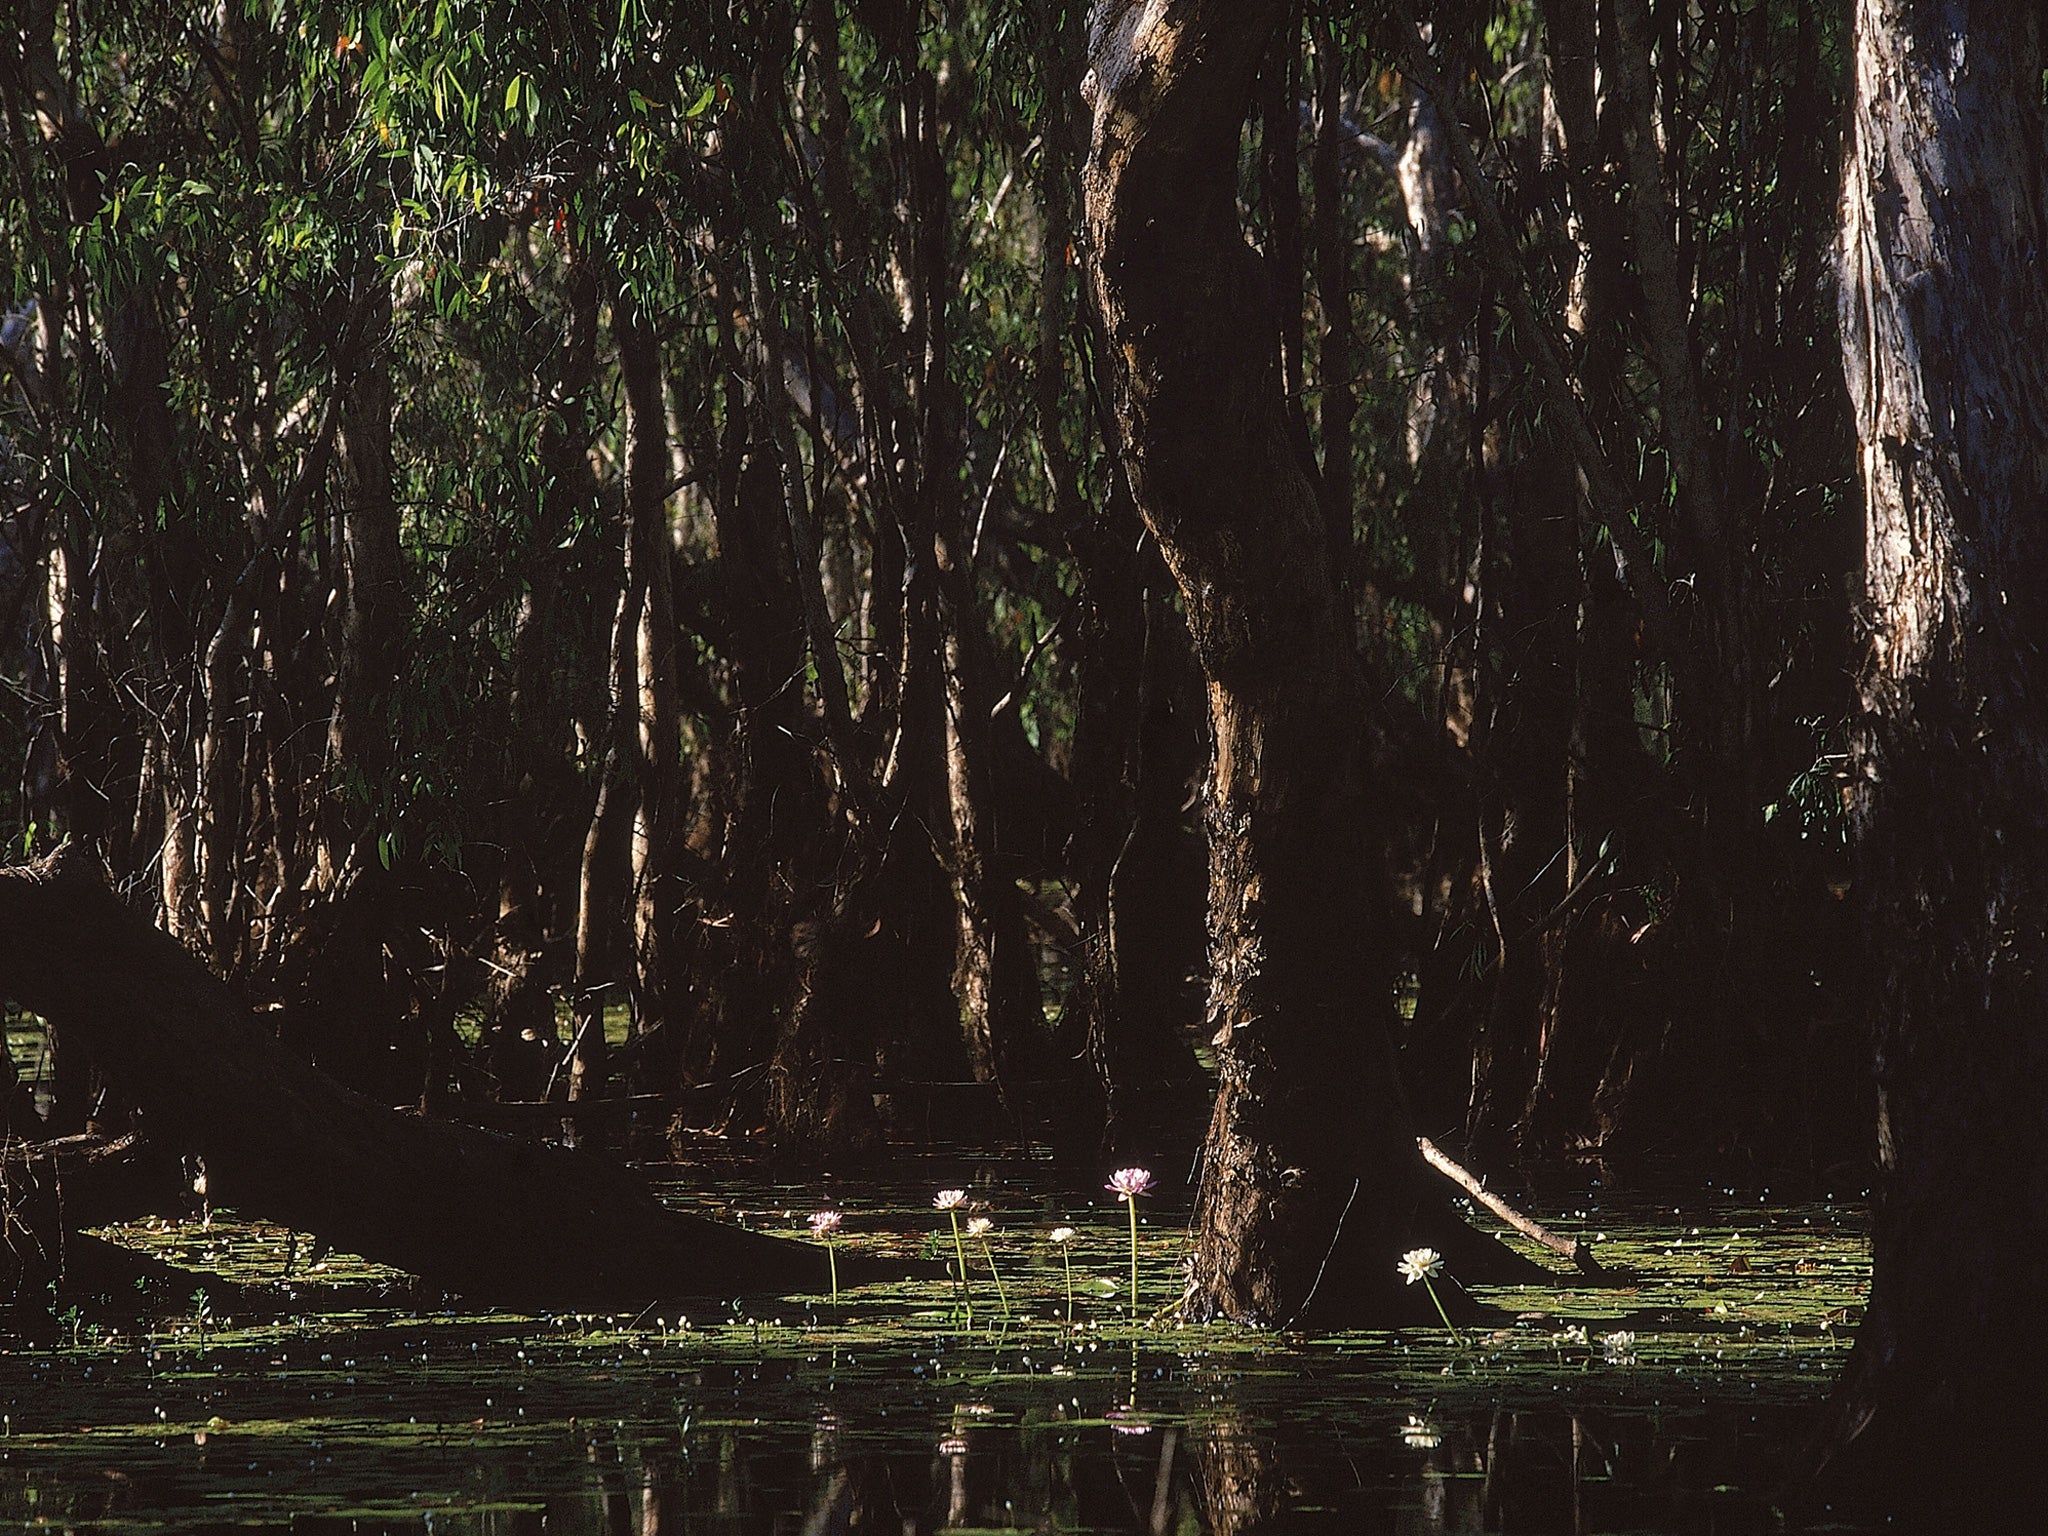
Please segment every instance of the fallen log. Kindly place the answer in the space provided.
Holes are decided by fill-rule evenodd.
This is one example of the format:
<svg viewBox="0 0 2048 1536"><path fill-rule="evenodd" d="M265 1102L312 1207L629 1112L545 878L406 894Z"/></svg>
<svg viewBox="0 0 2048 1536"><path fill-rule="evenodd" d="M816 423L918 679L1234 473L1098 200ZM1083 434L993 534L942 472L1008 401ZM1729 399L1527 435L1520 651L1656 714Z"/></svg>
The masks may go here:
<svg viewBox="0 0 2048 1536"><path fill-rule="evenodd" d="M1448 1157L1426 1137L1417 1137L1419 1150L1430 1165L1462 1188L1478 1202L1509 1226L1547 1249L1571 1260L1588 1278L1604 1284L1624 1284L1630 1277L1600 1262L1583 1239L1565 1238L1553 1233L1485 1187L1479 1178Z"/></svg>
<svg viewBox="0 0 2048 1536"><path fill-rule="evenodd" d="M235 994L174 940L125 908L108 888L95 857L69 844L39 863L0 871L0 994L67 1031L138 1108L145 1137L159 1146L203 1156L213 1202L297 1228L479 1302L617 1308L676 1296L824 1290L830 1278L823 1249L669 1210L627 1171L592 1154L395 1111L341 1087L265 1033ZM841 1279L855 1278L867 1265L841 1259Z"/></svg>
<svg viewBox="0 0 2048 1536"><path fill-rule="evenodd" d="M87 1133L38 1141L0 1140L0 1220L47 1196L54 1209L61 1208L64 1226L74 1229L109 1224L167 1212L192 1203L178 1157L146 1144L133 1132L116 1137Z"/></svg>

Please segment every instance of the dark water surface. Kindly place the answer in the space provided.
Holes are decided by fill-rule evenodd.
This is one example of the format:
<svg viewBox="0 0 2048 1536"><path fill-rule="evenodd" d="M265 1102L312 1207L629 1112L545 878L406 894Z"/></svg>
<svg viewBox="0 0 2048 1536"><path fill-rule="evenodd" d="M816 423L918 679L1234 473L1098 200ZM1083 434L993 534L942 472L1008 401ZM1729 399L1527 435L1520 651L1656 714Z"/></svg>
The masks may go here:
<svg viewBox="0 0 2048 1536"><path fill-rule="evenodd" d="M431 1310L397 1289L365 1309L245 1323L198 1295L176 1316L139 1323L71 1314L54 1340L0 1342L0 1523L52 1530L403 1532L408 1536L661 1536L665 1533L1031 1531L1747 1532L1775 1529L1770 1501L1843 1356L1868 1273L1859 1206L1783 1206L1721 1193L1661 1202L1586 1199L1547 1214L1637 1275L1628 1291L1541 1287L1483 1291L1503 1316L1458 1346L1441 1330L1307 1337L1127 1321L1128 1233L1112 1197L1061 1197L1043 1171L1009 1169L980 1183L1012 1313L1006 1324L980 1248L970 1247L975 1330L944 1283L869 1288L843 1296L700 1304L686 1319L478 1316ZM917 1178L834 1188L849 1247L905 1254L951 1252L946 1224ZM282 1273L283 1236L218 1217L113 1234L240 1281ZM712 1205L766 1229L801 1230L818 1193L730 1179ZM1141 1317L1175 1294L1185 1215L1147 1206ZM1066 1323L1065 1270L1045 1234L1059 1221L1074 1225L1075 1323ZM389 1277L333 1258L316 1278L376 1287Z"/></svg>

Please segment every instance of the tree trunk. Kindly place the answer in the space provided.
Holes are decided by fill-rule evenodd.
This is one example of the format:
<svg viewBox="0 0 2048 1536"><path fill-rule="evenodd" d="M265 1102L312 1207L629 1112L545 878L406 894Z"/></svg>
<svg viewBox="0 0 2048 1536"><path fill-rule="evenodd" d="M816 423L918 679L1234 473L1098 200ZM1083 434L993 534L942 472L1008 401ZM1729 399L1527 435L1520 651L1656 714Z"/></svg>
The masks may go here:
<svg viewBox="0 0 2048 1536"><path fill-rule="evenodd" d="M1288 425L1304 464L1314 462L1304 406L1306 365L1302 296L1305 271L1299 158L1301 47L1301 0L1290 0L1279 25L1268 35L1270 51L1261 66L1259 95L1260 213L1268 283L1274 290L1282 385Z"/></svg>
<svg viewBox="0 0 2048 1536"><path fill-rule="evenodd" d="M386 801L394 755L386 697L397 686L406 628L406 600L392 441L393 389L390 362L392 303L388 284L380 273L375 278L381 289L370 302L362 353L344 391L339 440L344 571L340 656L336 668L335 704L328 737L330 802L323 817L323 860L330 873L343 870L358 843L377 837L378 806Z"/></svg>
<svg viewBox="0 0 2048 1536"><path fill-rule="evenodd" d="M1332 570L1341 593L1349 590L1353 540L1353 502L1352 423L1354 408L1351 355L1351 250L1340 160L1343 119L1343 58L1328 17L1319 15L1314 26L1318 129L1312 169L1314 196L1313 238L1316 289L1321 312L1319 425L1322 450L1320 489Z"/></svg>
<svg viewBox="0 0 2048 1536"><path fill-rule="evenodd" d="M555 865L545 831L530 809L560 799L564 774L551 747L562 732L552 670L561 636L557 602L562 566L555 552L578 510L594 503L596 491L589 456L588 395L595 377L600 298L595 261L570 242L561 260L562 333L553 387L541 421L538 452L541 473L525 593L520 600L510 648L511 694L507 701L506 810L502 818L498 912L483 1047L504 1097L535 1097L545 1085L546 1067L532 1071L543 1051L532 1047L556 1043L557 1027L544 948Z"/></svg>
<svg viewBox="0 0 2048 1536"><path fill-rule="evenodd" d="M636 1045L672 1061L681 1031L677 995L686 984L678 926L681 903L678 880L683 822L681 754L676 651L679 641L672 590L673 545L666 508L670 466L659 337L629 299L616 302L613 319L626 404L625 501L629 526L630 564L642 579L642 599L636 636L635 776L639 789L631 846L635 952L633 1009ZM671 1087L671 1074L656 1072L648 1080Z"/></svg>
<svg viewBox="0 0 2048 1536"><path fill-rule="evenodd" d="M608 1003L619 999L620 937L625 926L631 867L630 835L636 802L638 636L645 585L629 551L621 570L621 589L609 644L609 699L597 793L585 837L579 874L569 1094L572 1101L602 1096L610 1074L610 1055L604 1017Z"/></svg>
<svg viewBox="0 0 2048 1536"><path fill-rule="evenodd" d="M1981 1L1945 5L1859 0L1854 49L1856 96L1843 203L1841 327L1866 495L1866 595L1871 644L1862 673L1855 818L1877 1052L1880 1168L1871 1303L1837 1401L1839 1437L1865 1439L1877 1474L1906 1506L1963 1486L1990 1497L2033 1498L2008 1469L2039 1445L2042 1348L2026 1322L2048 1286L2048 1120L2040 1111L2048 1048L2048 676L2048 300L2039 253L2048 246L2048 166L2040 92L2044 26L2038 8Z"/></svg>
<svg viewBox="0 0 2048 1536"><path fill-rule="evenodd" d="M41 864L0 872L0 994L62 1025L142 1108L153 1141L205 1157L214 1201L304 1230L482 1301L610 1307L681 1294L729 1294L736 1289L822 1289L828 1278L820 1250L667 1210L624 1172L593 1157L388 1109L341 1088L276 1042L227 988L170 938L125 909L104 886L90 857L72 844Z"/></svg>
<svg viewBox="0 0 2048 1536"><path fill-rule="evenodd" d="M1240 232L1235 201L1239 142L1257 71L1288 1L1188 0L1098 7L1090 38L1092 141L1083 183L1097 297L1120 372L1116 406L1135 497L1178 582L1207 684L1215 753L1209 791L1211 988L1208 1008L1221 1078L1202 1171L1188 1312L1274 1324L1315 1314L1392 1318L1420 1307L1398 1282L1395 1260L1422 1228L1448 1247L1448 1213L1430 1226L1412 1127L1399 1089L1388 1030L1391 996L1365 825L1363 694L1349 623L1335 588L1322 510L1292 442L1276 346L1278 319L1262 264Z"/></svg>
<svg viewBox="0 0 2048 1536"><path fill-rule="evenodd" d="M1480 690L1485 719L1478 787L1478 832L1489 933L1496 968L1475 1044L1467 1148L1489 1166L1497 1166L1525 1136L1541 1056L1548 961L1557 953L1546 920L1569 891L1567 771L1574 702L1573 645L1579 569L1576 494L1567 460L1542 434L1518 449L1505 425L1486 432L1484 479L1500 510L1506 549L1487 574L1484 633L1488 670Z"/></svg>

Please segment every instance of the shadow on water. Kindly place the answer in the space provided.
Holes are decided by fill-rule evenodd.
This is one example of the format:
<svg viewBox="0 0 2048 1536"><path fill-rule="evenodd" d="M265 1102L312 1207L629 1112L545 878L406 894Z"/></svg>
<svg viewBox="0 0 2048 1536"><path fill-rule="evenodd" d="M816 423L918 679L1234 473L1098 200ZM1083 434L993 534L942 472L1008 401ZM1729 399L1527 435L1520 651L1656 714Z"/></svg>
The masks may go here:
<svg viewBox="0 0 2048 1536"><path fill-rule="evenodd" d="M717 1317L615 1319L367 1312L237 1327L229 1318L96 1328L57 1347L0 1348L0 1522L34 1530L284 1533L300 1536L594 1536L1085 1531L1246 1536L1254 1532L1761 1532L1779 1529L1770 1499L1844 1349L1831 1325L1866 1273L1859 1232L1821 1207L1588 1215L1643 1281L1625 1293L1546 1288L1490 1293L1501 1322L1460 1351L1436 1331L1306 1337L1130 1325L1105 1276L1116 1271L1115 1209L1098 1210L1080 1242L1088 1278L1076 1325L1066 1323L1063 1271L1030 1232L1045 1208L1006 1216L1012 1320L966 1332L942 1285L869 1288L835 1308L818 1297L718 1309ZM1169 1212L1147 1234L1147 1292L1166 1299L1181 1237ZM919 1239L929 1213L877 1201L866 1226L900 1248Z"/></svg>

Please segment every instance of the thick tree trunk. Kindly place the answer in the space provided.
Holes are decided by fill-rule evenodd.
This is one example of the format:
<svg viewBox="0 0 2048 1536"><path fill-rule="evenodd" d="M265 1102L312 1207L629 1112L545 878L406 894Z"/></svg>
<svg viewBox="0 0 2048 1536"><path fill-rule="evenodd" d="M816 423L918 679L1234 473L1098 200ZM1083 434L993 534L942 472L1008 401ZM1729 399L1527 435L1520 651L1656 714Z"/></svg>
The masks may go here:
<svg viewBox="0 0 2048 1536"><path fill-rule="evenodd" d="M1498 1166L1524 1138L1542 1053L1549 961L1558 953L1549 919L1569 890L1567 770L1574 703L1573 634L1579 574L1576 494L1564 456L1541 438L1513 458L1509 431L1498 427L1487 433L1485 475L1490 498L1502 503L1506 554L1488 573L1482 635L1490 670L1480 689L1484 714L1478 831L1489 934L1496 968L1475 1044L1467 1148L1489 1166Z"/></svg>
<svg viewBox="0 0 2048 1536"><path fill-rule="evenodd" d="M821 1251L667 1210L624 1172L599 1160L541 1144L389 1110L343 1089L275 1042L228 989L170 938L125 909L104 886L89 855L69 845L43 864L0 872L0 993L65 1027L138 1104L154 1143L206 1158L211 1198L254 1215L286 1223L479 1300L593 1306L620 1305L674 1295L824 1288L828 1278Z"/></svg>
<svg viewBox="0 0 2048 1536"><path fill-rule="evenodd" d="M1855 812L1877 1049L1880 1165L1871 1303L1838 1400L1838 1433L1875 1449L1872 1465L1904 1504L1964 1486L1987 1497L2033 1495L2008 1469L2039 1445L2043 1348L2028 1321L2048 1287L2048 1126L2040 1105L2048 1058L2048 543L2048 290L2039 255L2048 245L2048 118L2042 110L2043 21L2037 8L1984 0L1946 5L1860 0L1854 37L1856 96L1843 203L1841 323L1849 388L1862 442L1870 647L1863 669Z"/></svg>
<svg viewBox="0 0 2048 1536"><path fill-rule="evenodd" d="M1413 1133L1396 1075L1388 1030L1391 987L1373 917L1376 893L1365 829L1363 693L1348 619L1337 597L1322 511L1293 444L1280 377L1277 317L1262 265L1239 229L1235 198L1240 132L1273 30L1290 12L1286 0L1099 6L1092 25L1088 90L1094 129L1083 183L1097 294L1120 373L1117 407L1134 494L1180 588L1208 688L1215 756L1209 789L1211 990L1208 1011L1221 1077L1202 1173L1188 1311L1277 1324L1305 1314L1398 1317L1404 1299L1394 1265L1404 1243L1425 1229L1441 1247L1450 1243L1447 1213L1432 1227Z"/></svg>
<svg viewBox="0 0 2048 1536"><path fill-rule="evenodd" d="M1268 282L1274 291L1282 386L1288 424L1304 464L1314 462L1304 406L1306 367L1302 296L1305 273L1299 155L1300 128L1301 0L1290 0L1269 39L1270 52L1261 66L1259 95L1260 127L1260 223Z"/></svg>

